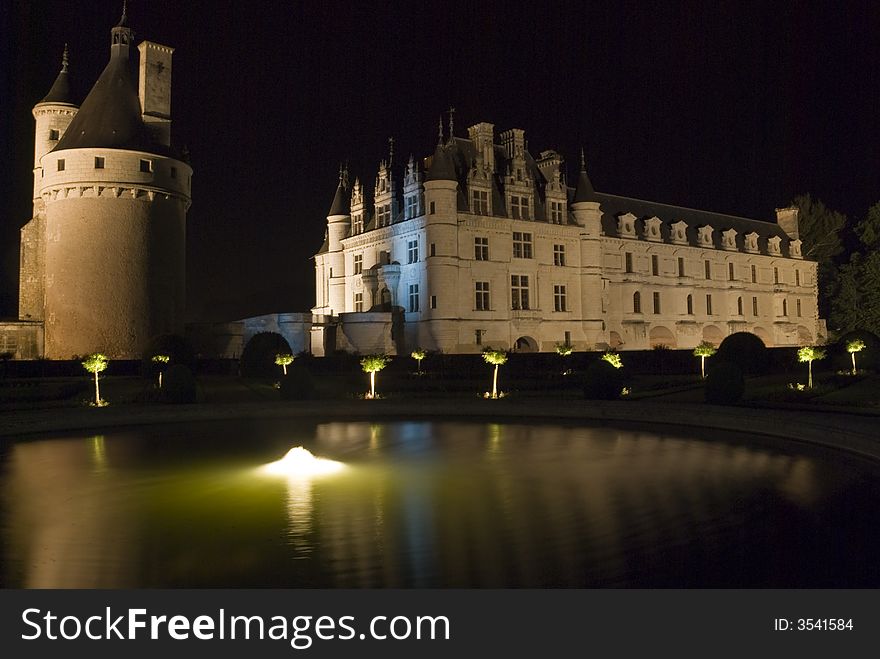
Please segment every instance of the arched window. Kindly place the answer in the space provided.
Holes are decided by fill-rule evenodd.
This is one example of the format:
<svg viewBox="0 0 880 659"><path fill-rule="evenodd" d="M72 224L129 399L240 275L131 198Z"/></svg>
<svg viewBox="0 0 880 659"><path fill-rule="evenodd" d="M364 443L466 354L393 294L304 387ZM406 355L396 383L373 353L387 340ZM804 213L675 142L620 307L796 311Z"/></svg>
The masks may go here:
<svg viewBox="0 0 880 659"><path fill-rule="evenodd" d="M633 313L641 313L641 301L640 294L637 290L633 295Z"/></svg>
<svg viewBox="0 0 880 659"><path fill-rule="evenodd" d="M737 314L741 316L743 315L743 302L742 297L738 297L737 302Z"/></svg>
<svg viewBox="0 0 880 659"><path fill-rule="evenodd" d="M687 297L686 301L687 305L687 314L689 315L693 315L693 297L690 293Z"/></svg>
<svg viewBox="0 0 880 659"><path fill-rule="evenodd" d="M783 298L782 303L782 313L783 317L788 315L787 304L787 300Z"/></svg>

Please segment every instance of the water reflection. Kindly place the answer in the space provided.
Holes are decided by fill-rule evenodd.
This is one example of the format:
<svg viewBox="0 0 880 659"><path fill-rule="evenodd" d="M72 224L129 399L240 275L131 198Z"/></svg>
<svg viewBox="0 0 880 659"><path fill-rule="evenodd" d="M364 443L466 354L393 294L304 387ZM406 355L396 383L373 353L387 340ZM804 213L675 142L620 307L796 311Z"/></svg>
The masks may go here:
<svg viewBox="0 0 880 659"><path fill-rule="evenodd" d="M2 464L2 584L15 587L234 586L695 586L878 585L872 561L878 550L878 469L861 464L833 463L821 456L755 448L741 443L595 428L504 424L408 422L294 425L274 424L155 428L76 439L50 440L13 444ZM259 467L298 443L316 455L346 463L346 471L327 477L265 477Z"/></svg>

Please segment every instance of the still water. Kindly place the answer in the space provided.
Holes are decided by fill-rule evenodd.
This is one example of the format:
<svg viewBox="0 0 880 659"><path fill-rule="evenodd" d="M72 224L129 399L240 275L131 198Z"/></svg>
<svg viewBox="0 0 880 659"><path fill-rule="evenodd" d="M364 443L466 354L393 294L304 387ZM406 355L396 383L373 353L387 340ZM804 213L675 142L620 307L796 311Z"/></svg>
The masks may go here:
<svg viewBox="0 0 880 659"><path fill-rule="evenodd" d="M323 422L263 421L151 427L5 444L0 451L0 575L4 587L504 587L880 586L880 467L829 452L749 445L743 438L550 425L438 422ZM317 456L343 462L344 468L320 473L277 474L264 467L300 444Z"/></svg>

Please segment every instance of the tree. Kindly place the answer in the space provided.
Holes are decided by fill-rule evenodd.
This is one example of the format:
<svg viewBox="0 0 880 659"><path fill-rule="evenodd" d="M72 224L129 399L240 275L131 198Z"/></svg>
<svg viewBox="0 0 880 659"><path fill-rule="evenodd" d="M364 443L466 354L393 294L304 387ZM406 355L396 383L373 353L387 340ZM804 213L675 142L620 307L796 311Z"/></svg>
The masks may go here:
<svg viewBox="0 0 880 659"><path fill-rule="evenodd" d="M385 368L390 359L387 355L381 354L365 356L360 362L363 372L370 374L370 392L367 398L376 399L375 386L375 377L377 372Z"/></svg>
<svg viewBox="0 0 880 659"><path fill-rule="evenodd" d="M835 260L843 250L841 234L847 223L847 216L828 208L818 199L814 200L808 193L794 198L791 205L798 208L798 226L799 236L802 241L802 252L804 256L818 262L818 277L820 314L824 317L828 317L832 302L835 298L836 266Z"/></svg>
<svg viewBox="0 0 880 659"><path fill-rule="evenodd" d="M294 356L289 353L278 353L275 357L275 364L283 367L283 375L286 376L287 374L287 366L294 362Z"/></svg>
<svg viewBox="0 0 880 659"><path fill-rule="evenodd" d="M705 340L696 346L693 352L693 355L701 358L701 378L706 379L705 368L705 359L714 355L717 351L714 344Z"/></svg>
<svg viewBox="0 0 880 659"><path fill-rule="evenodd" d="M560 344L556 344L555 349L558 355L562 357L566 357L572 355L573 349L571 345L563 343L558 343Z"/></svg>
<svg viewBox="0 0 880 659"><path fill-rule="evenodd" d="M856 364L856 354L864 349L866 345L864 341L860 339L854 339L847 342L846 349L851 355L852 363L852 374L856 375L857 371Z"/></svg>
<svg viewBox="0 0 880 659"><path fill-rule="evenodd" d="M163 366L169 363L170 359L170 355L160 354L156 354L151 357L151 361L158 365L158 386L161 390L163 382Z"/></svg>
<svg viewBox="0 0 880 659"><path fill-rule="evenodd" d="M104 355L100 353L95 353L90 355L82 362L82 366L89 372L94 374L95 390L95 406L101 407L107 404L101 398L99 388L99 373L105 370L108 365L108 358Z"/></svg>
<svg viewBox="0 0 880 659"><path fill-rule="evenodd" d="M419 347L411 352L411 357L417 361L418 369L418 373L421 374L421 361L427 356L427 352L422 348Z"/></svg>
<svg viewBox="0 0 880 659"><path fill-rule="evenodd" d="M613 366L613 367L618 369L623 367L622 359L620 355L616 353L609 351L602 355L601 359L607 362Z"/></svg>
<svg viewBox="0 0 880 659"><path fill-rule="evenodd" d="M482 355L485 362L494 366L492 391L491 398L498 399L497 382L499 367L507 362L508 356L506 352L499 350L495 350L491 348L486 348Z"/></svg>
<svg viewBox="0 0 880 659"><path fill-rule="evenodd" d="M825 358L825 351L817 347L805 346L798 349L798 358L800 362L808 362L808 388L813 388L812 369L812 362L815 360L820 360Z"/></svg>

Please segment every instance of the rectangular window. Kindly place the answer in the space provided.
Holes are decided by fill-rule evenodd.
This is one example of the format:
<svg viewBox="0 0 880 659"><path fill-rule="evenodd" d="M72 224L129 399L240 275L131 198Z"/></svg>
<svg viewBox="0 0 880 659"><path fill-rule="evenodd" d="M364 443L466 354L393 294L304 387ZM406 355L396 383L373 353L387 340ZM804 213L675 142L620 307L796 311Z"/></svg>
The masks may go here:
<svg viewBox="0 0 880 659"><path fill-rule="evenodd" d="M489 282L475 282L475 309L479 311L486 311L490 310L490 297Z"/></svg>
<svg viewBox="0 0 880 659"><path fill-rule="evenodd" d="M800 286L800 274L799 270L795 270L795 284L796 286Z"/></svg>
<svg viewBox="0 0 880 659"><path fill-rule="evenodd" d="M391 222L391 209L390 204L384 204L384 205L377 207L377 227L383 227L389 225Z"/></svg>
<svg viewBox="0 0 880 659"><path fill-rule="evenodd" d="M409 284L409 312L417 312L420 310L419 295L419 284Z"/></svg>
<svg viewBox="0 0 880 659"><path fill-rule="evenodd" d="M797 298L796 303L796 313L798 317L802 317L802 311L801 300Z"/></svg>
<svg viewBox="0 0 880 659"><path fill-rule="evenodd" d="M435 214L436 210L435 202L431 201L429 205L429 212L431 215Z"/></svg>
<svg viewBox="0 0 880 659"><path fill-rule="evenodd" d="M419 259L418 240L407 241L407 263L412 264L418 262Z"/></svg>
<svg viewBox="0 0 880 659"><path fill-rule="evenodd" d="M511 275L511 297L513 310L530 310L529 291L529 277L525 275Z"/></svg>
<svg viewBox="0 0 880 659"><path fill-rule="evenodd" d="M363 312L363 293L354 293L354 302L355 312Z"/></svg>
<svg viewBox="0 0 880 659"><path fill-rule="evenodd" d="M476 329L475 332L475 341L476 345L482 345L482 340L485 334L485 330L480 329Z"/></svg>
<svg viewBox="0 0 880 659"><path fill-rule="evenodd" d="M518 258L532 258L532 233L513 232L513 257Z"/></svg>
<svg viewBox="0 0 880 659"><path fill-rule="evenodd" d="M706 311L707 315L712 315L713 311L712 310L712 295L707 293L706 298Z"/></svg>
<svg viewBox="0 0 880 659"><path fill-rule="evenodd" d="M754 316L758 316L758 298L756 297L752 297L752 311Z"/></svg>
<svg viewBox="0 0 880 659"><path fill-rule="evenodd" d="M177 168L173 166L170 169L170 175L172 179L176 179L177 177Z"/></svg>
<svg viewBox="0 0 880 659"><path fill-rule="evenodd" d="M774 284L779 284L780 282L779 269L775 267L774 268Z"/></svg>
<svg viewBox="0 0 880 659"><path fill-rule="evenodd" d="M569 346L571 346L571 332L569 331L565 331L564 334L564 345Z"/></svg>
<svg viewBox="0 0 880 659"><path fill-rule="evenodd" d="M625 273L633 273L633 262L632 253L626 251L625 256Z"/></svg>
<svg viewBox="0 0 880 659"><path fill-rule="evenodd" d="M728 265L728 272L730 282L735 280L735 270L734 265L731 261Z"/></svg>
<svg viewBox="0 0 880 659"><path fill-rule="evenodd" d="M146 159L140 159L140 172L147 173L152 173L153 169L153 164L152 160Z"/></svg>
<svg viewBox="0 0 880 659"><path fill-rule="evenodd" d="M51 141L55 141L59 140L60 136L59 131L58 129L50 129L49 132L49 140Z"/></svg>
<svg viewBox="0 0 880 659"><path fill-rule="evenodd" d="M678 277L685 277L685 262L683 257L678 257L677 261L678 263Z"/></svg>
<svg viewBox="0 0 880 659"><path fill-rule="evenodd" d="M515 195L511 195L511 210L510 217L513 219L522 219L526 220L530 219L529 198L525 196Z"/></svg>
<svg viewBox="0 0 880 659"><path fill-rule="evenodd" d="M657 255L651 255L652 271L652 276L659 276L659 260Z"/></svg>
<svg viewBox="0 0 880 659"><path fill-rule="evenodd" d="M436 309L437 307L437 296L433 295L430 298L430 308L432 309Z"/></svg>
<svg viewBox="0 0 880 659"><path fill-rule="evenodd" d="M97 169L104 169L105 167L105 158L100 156L96 156L94 159L94 168Z"/></svg>
<svg viewBox="0 0 880 659"><path fill-rule="evenodd" d="M472 190L472 213L480 215L489 215L489 200L488 191L482 190Z"/></svg>
<svg viewBox="0 0 880 659"><path fill-rule="evenodd" d="M363 214L359 213L352 216L352 234L358 234L363 232Z"/></svg>
<svg viewBox="0 0 880 659"><path fill-rule="evenodd" d="M653 292L653 314L661 314L660 305L660 292Z"/></svg>
<svg viewBox="0 0 880 659"><path fill-rule="evenodd" d="M550 201L550 219L551 223L558 224L563 224L564 210L564 203L561 201Z"/></svg>
<svg viewBox="0 0 880 659"><path fill-rule="evenodd" d="M363 254L355 254L353 258L354 260L354 274L357 275L361 274L363 270Z"/></svg>
<svg viewBox="0 0 880 659"><path fill-rule="evenodd" d="M431 257L436 256L436 247L435 243L431 243L430 246L430 255Z"/></svg>
<svg viewBox="0 0 880 659"><path fill-rule="evenodd" d="M751 265L751 282L753 283L757 283L757 274L756 267L755 265Z"/></svg>
<svg viewBox="0 0 880 659"><path fill-rule="evenodd" d="M57 171L64 171L65 169L65 164L66 164L64 159L58 159L57 162Z"/></svg>
<svg viewBox="0 0 880 659"><path fill-rule="evenodd" d="M692 295L688 294L686 300L687 315L693 315L693 299Z"/></svg>
<svg viewBox="0 0 880 659"><path fill-rule="evenodd" d="M711 263L709 260L705 260L704 262L705 278L706 279L708 280L712 278L711 275Z"/></svg>
<svg viewBox="0 0 880 659"><path fill-rule="evenodd" d="M488 237L474 237L474 256L475 260L480 260L485 261L489 260L489 246Z"/></svg>
<svg viewBox="0 0 880 659"><path fill-rule="evenodd" d="M554 266L565 266L565 244L556 244L553 246L554 252Z"/></svg>
<svg viewBox="0 0 880 659"><path fill-rule="evenodd" d="M563 312L567 311L567 304L566 285L553 285L554 295L554 311L559 312Z"/></svg>
<svg viewBox="0 0 880 659"><path fill-rule="evenodd" d="M416 218L419 214L419 199L417 194L406 197L405 215L406 219Z"/></svg>

